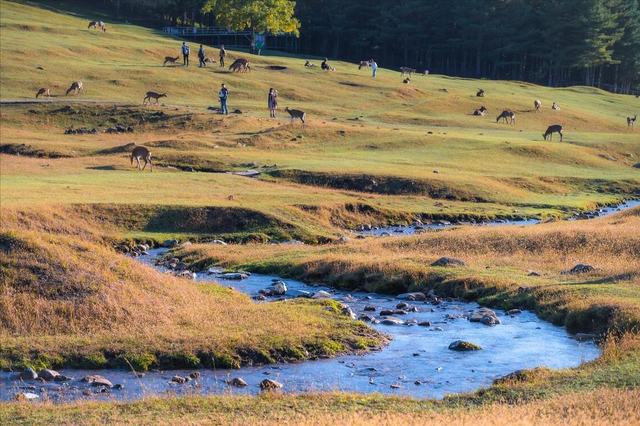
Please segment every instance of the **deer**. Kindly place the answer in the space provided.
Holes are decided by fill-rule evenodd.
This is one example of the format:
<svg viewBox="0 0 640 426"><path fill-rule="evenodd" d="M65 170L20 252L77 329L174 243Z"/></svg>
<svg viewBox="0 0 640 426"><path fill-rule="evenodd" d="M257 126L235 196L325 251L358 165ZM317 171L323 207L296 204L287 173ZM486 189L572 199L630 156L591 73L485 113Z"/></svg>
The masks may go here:
<svg viewBox="0 0 640 426"><path fill-rule="evenodd" d="M629 117L627 117L627 120L628 128L632 129L634 128L634 124L637 118L637 113L633 118Z"/></svg>
<svg viewBox="0 0 640 426"><path fill-rule="evenodd" d="M136 159L137 163L138 170L143 171L146 167L148 163L150 166L151 173L153 169L153 165L151 161L151 153L146 147L138 146L134 148L130 157L131 165L133 165L134 158ZM145 163L141 169L141 158Z"/></svg>
<svg viewBox="0 0 640 426"><path fill-rule="evenodd" d="M75 81L77 82L73 82L70 87L66 92L65 96L69 95L69 93L73 91L75 95L79 94L80 91L83 91L83 83L79 81Z"/></svg>
<svg viewBox="0 0 640 426"><path fill-rule="evenodd" d="M102 33L106 32L106 26L104 22L103 21L99 21L98 23L98 27L104 32Z"/></svg>
<svg viewBox="0 0 640 426"><path fill-rule="evenodd" d="M414 69L406 67L402 67L400 68L401 72L401 76L403 76L406 74L408 74L410 78L412 74L416 72L416 69Z"/></svg>
<svg viewBox="0 0 640 426"><path fill-rule="evenodd" d="M363 68L369 68L370 66L370 65L369 61L368 61L364 60L366 61L360 61L358 68L360 71Z"/></svg>
<svg viewBox="0 0 640 426"><path fill-rule="evenodd" d="M316 67L316 65L307 60L304 65L306 67Z"/></svg>
<svg viewBox="0 0 640 426"><path fill-rule="evenodd" d="M560 110L560 107L554 102L553 101L552 109L555 110Z"/></svg>
<svg viewBox="0 0 640 426"><path fill-rule="evenodd" d="M163 66L166 66L167 63L171 64L171 65L175 66L179 58L179 56L175 57L166 56L164 60Z"/></svg>
<svg viewBox="0 0 640 426"><path fill-rule="evenodd" d="M206 63L215 63L217 62L213 59L208 57L205 57L203 62Z"/></svg>
<svg viewBox="0 0 640 426"><path fill-rule="evenodd" d="M296 118L300 119L301 120L303 129L305 128L305 125L306 113L302 111L294 109L290 109L287 107L285 107L285 112L289 113L291 117L291 123L293 124Z"/></svg>
<svg viewBox="0 0 640 426"><path fill-rule="evenodd" d="M93 29L97 28L97 23L98 25L97 21L91 21L88 26L88 29L92 29L93 27Z"/></svg>
<svg viewBox="0 0 640 426"><path fill-rule="evenodd" d="M563 126L561 125L552 125L547 128L547 129L543 135L544 140L546 141L548 137L551 142L552 140L552 135L554 132L559 134L560 136L560 140L562 143L563 139Z"/></svg>
<svg viewBox="0 0 640 426"><path fill-rule="evenodd" d="M477 93L476 94L477 97L485 97L485 93L483 89L479 89Z"/></svg>
<svg viewBox="0 0 640 426"><path fill-rule="evenodd" d="M160 98L167 97L167 93L162 93L162 94L152 91L147 91L146 96L143 100L143 106L148 100L150 105L151 103L151 99L155 99L156 100L156 104L158 104Z"/></svg>
<svg viewBox="0 0 640 426"><path fill-rule="evenodd" d="M411 84L411 79L412 78L408 77L404 79L403 82L405 84Z"/></svg>
<svg viewBox="0 0 640 426"><path fill-rule="evenodd" d="M429 75L429 70L424 70L422 74L422 76L426 76Z"/></svg>
<svg viewBox="0 0 640 426"><path fill-rule="evenodd" d="M508 119L512 120L510 122L511 124L515 124L515 113L509 110L505 110L497 117L496 122L499 122L502 118L505 123L509 123Z"/></svg>
<svg viewBox="0 0 640 426"><path fill-rule="evenodd" d="M539 100L535 100L534 103L534 107L536 112L540 112L541 105L542 105L540 101Z"/></svg>
<svg viewBox="0 0 640 426"><path fill-rule="evenodd" d="M485 106L481 106L480 108L475 110L473 114L475 116L484 116L487 110Z"/></svg>
<svg viewBox="0 0 640 426"><path fill-rule="evenodd" d="M36 99L41 96L44 98L46 95L47 99L50 99L50 88L46 87L44 87L39 89L36 95Z"/></svg>

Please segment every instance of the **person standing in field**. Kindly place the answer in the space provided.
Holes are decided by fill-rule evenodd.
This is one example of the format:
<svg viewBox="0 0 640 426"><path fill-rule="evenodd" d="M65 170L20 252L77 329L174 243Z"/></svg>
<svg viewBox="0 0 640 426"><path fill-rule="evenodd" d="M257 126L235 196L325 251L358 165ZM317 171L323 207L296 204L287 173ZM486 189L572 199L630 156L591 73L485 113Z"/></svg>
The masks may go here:
<svg viewBox="0 0 640 426"><path fill-rule="evenodd" d="M189 59L190 49L186 42L183 42L182 48L183 60L183 66L188 67L189 65Z"/></svg>
<svg viewBox="0 0 640 426"><path fill-rule="evenodd" d="M199 67L201 67L201 68L206 66L205 61L204 63L205 57L205 50L202 44L201 43L199 50L198 49Z"/></svg>
<svg viewBox="0 0 640 426"><path fill-rule="evenodd" d="M224 47L224 45L221 45L219 56L220 67L224 67L224 59L226 56L226 51Z"/></svg>
<svg viewBox="0 0 640 426"><path fill-rule="evenodd" d="M372 69L372 77L375 78L376 76L377 71L378 67L377 63L372 59L369 62L370 66Z"/></svg>
<svg viewBox="0 0 640 426"><path fill-rule="evenodd" d="M219 97L221 106L221 114L228 115L227 101L228 97L228 89L227 89L225 84L224 83L221 85L221 89L219 93Z"/></svg>
<svg viewBox="0 0 640 426"><path fill-rule="evenodd" d="M275 89L271 88L269 89L268 102L268 108L270 112L270 117L274 118L276 117L277 103L277 92Z"/></svg>

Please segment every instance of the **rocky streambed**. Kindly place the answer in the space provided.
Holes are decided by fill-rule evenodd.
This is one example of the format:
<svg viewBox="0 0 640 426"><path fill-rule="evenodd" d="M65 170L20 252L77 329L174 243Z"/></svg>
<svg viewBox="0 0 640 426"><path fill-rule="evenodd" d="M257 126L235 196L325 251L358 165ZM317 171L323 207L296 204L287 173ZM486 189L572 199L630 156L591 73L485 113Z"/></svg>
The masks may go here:
<svg viewBox="0 0 640 426"><path fill-rule="evenodd" d="M18 373L0 373L0 398L4 401L16 399L49 400L60 403L88 399L129 401L155 396L202 394L256 394L269 389L280 388L285 392L334 391L403 395L422 398L440 398L447 394L472 391L491 384L495 380L516 370L543 366L555 369L573 367L599 356L599 349L589 336L572 336L564 329L543 321L530 312L490 310L473 303L441 298L434 294L411 293L394 297L367 293L349 293L318 285L312 285L272 276L243 273L226 275L220 270L214 270L188 275L196 284L214 281L250 295L259 303L271 303L297 297L330 298L342 302L342 313L367 322L392 337L391 343L381 351L363 355L351 355L291 364L277 364L229 370L150 371L140 375L130 371L106 370L99 371L65 370L59 372L65 379L34 378L29 371L22 379ZM157 249L137 258L168 273L166 266L156 266L157 258L167 249Z"/></svg>

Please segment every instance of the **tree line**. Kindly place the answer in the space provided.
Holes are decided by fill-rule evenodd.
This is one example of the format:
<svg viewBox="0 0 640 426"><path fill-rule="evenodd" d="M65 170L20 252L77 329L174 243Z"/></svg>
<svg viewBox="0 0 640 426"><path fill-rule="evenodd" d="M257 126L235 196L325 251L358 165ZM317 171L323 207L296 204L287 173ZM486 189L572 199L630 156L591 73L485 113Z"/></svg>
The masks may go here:
<svg viewBox="0 0 640 426"><path fill-rule="evenodd" d="M640 0L369 0L255 0L103 0L126 5L131 9L154 14L172 25L220 25L238 29L252 29L260 31L300 31L299 53L352 61L375 59L382 67L395 68L403 66L454 76L479 78L519 80L552 86L582 85L595 86L619 93L637 93L640 88Z"/></svg>

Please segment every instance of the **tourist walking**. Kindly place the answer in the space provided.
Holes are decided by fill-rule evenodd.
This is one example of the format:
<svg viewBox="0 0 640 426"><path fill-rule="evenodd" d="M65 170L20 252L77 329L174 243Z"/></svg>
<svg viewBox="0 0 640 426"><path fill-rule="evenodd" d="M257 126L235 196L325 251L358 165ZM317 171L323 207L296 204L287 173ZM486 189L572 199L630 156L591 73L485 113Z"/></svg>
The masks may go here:
<svg viewBox="0 0 640 426"><path fill-rule="evenodd" d="M269 90L268 101L268 108L270 112L270 117L274 118L276 117L277 103L277 92L274 88L270 88Z"/></svg>
<svg viewBox="0 0 640 426"><path fill-rule="evenodd" d="M372 69L372 77L375 78L376 76L377 71L378 67L377 63L372 59L369 62L370 66Z"/></svg>
<svg viewBox="0 0 640 426"><path fill-rule="evenodd" d="M189 65L189 59L190 49L186 42L183 42L182 48L183 60L183 66L188 67Z"/></svg>
<svg viewBox="0 0 640 426"><path fill-rule="evenodd" d="M224 45L221 45L219 56L220 67L224 67L224 59L226 56L226 51L224 47Z"/></svg>
<svg viewBox="0 0 640 426"><path fill-rule="evenodd" d="M221 85L221 89L219 93L219 97L221 106L221 114L228 115L227 101L228 97L228 89L227 89L225 84L224 83Z"/></svg>
<svg viewBox="0 0 640 426"><path fill-rule="evenodd" d="M199 50L198 49L199 67L201 67L201 68L206 66L205 61L205 50L202 44L201 43Z"/></svg>

